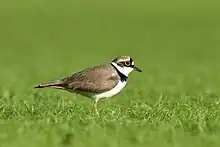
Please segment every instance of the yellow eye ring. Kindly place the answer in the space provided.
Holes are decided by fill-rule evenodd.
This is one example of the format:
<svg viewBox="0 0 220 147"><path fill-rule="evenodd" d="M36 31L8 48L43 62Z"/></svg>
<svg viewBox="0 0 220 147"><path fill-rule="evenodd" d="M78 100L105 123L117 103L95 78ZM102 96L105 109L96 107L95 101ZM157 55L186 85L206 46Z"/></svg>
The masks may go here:
<svg viewBox="0 0 220 147"><path fill-rule="evenodd" d="M125 62L126 67L127 66L130 66L130 62Z"/></svg>

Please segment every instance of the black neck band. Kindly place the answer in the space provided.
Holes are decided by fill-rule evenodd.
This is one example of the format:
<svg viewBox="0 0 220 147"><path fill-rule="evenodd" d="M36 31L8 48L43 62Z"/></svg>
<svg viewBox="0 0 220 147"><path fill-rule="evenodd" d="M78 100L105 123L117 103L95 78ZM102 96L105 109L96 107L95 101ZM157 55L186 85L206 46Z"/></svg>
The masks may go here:
<svg viewBox="0 0 220 147"><path fill-rule="evenodd" d="M111 63L111 64L115 69L120 77L121 82L126 82L128 79L129 78L122 73Z"/></svg>

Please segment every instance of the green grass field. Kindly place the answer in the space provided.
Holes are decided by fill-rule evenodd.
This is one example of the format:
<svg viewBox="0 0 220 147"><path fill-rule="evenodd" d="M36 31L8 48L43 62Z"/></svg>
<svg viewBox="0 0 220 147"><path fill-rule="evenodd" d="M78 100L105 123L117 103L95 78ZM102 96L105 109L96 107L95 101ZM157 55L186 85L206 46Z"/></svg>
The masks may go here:
<svg viewBox="0 0 220 147"><path fill-rule="evenodd" d="M218 147L220 143L220 65L220 18L219 1L213 1L122 1L114 1L105 2L100 0L92 1L63 1L36 0L32 1L22 0L18 1L0 1L0 112L0 147L63 147L67 146L84 147L127 147L131 146L142 147L182 147L186 146L193 147ZM33 89L37 84L61 78L88 67L108 62L118 55L130 55L136 61L136 65L143 69L142 73L133 72L129 78L128 84L122 92L110 99L100 101L98 105L100 117L93 116L90 112L92 101L82 96L52 89Z"/></svg>

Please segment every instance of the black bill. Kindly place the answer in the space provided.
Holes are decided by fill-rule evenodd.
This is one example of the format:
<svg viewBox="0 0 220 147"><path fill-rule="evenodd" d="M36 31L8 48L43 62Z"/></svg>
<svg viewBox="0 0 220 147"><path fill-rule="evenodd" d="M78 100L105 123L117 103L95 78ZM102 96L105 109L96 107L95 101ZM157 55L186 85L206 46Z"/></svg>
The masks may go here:
<svg viewBox="0 0 220 147"><path fill-rule="evenodd" d="M141 72L143 71L139 68L135 66L133 67L135 71Z"/></svg>

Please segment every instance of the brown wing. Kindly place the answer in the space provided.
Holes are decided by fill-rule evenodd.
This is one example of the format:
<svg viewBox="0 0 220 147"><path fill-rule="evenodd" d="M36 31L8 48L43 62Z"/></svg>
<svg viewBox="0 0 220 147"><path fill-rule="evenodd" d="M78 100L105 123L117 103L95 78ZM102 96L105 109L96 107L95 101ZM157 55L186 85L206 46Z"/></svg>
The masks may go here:
<svg viewBox="0 0 220 147"><path fill-rule="evenodd" d="M65 78L60 81L60 85L66 89L79 91L97 93L101 93L109 90L116 86L119 80L119 78L117 75L117 71L110 65L101 65L103 66L99 66L92 68L90 68L74 74L72 76Z"/></svg>

